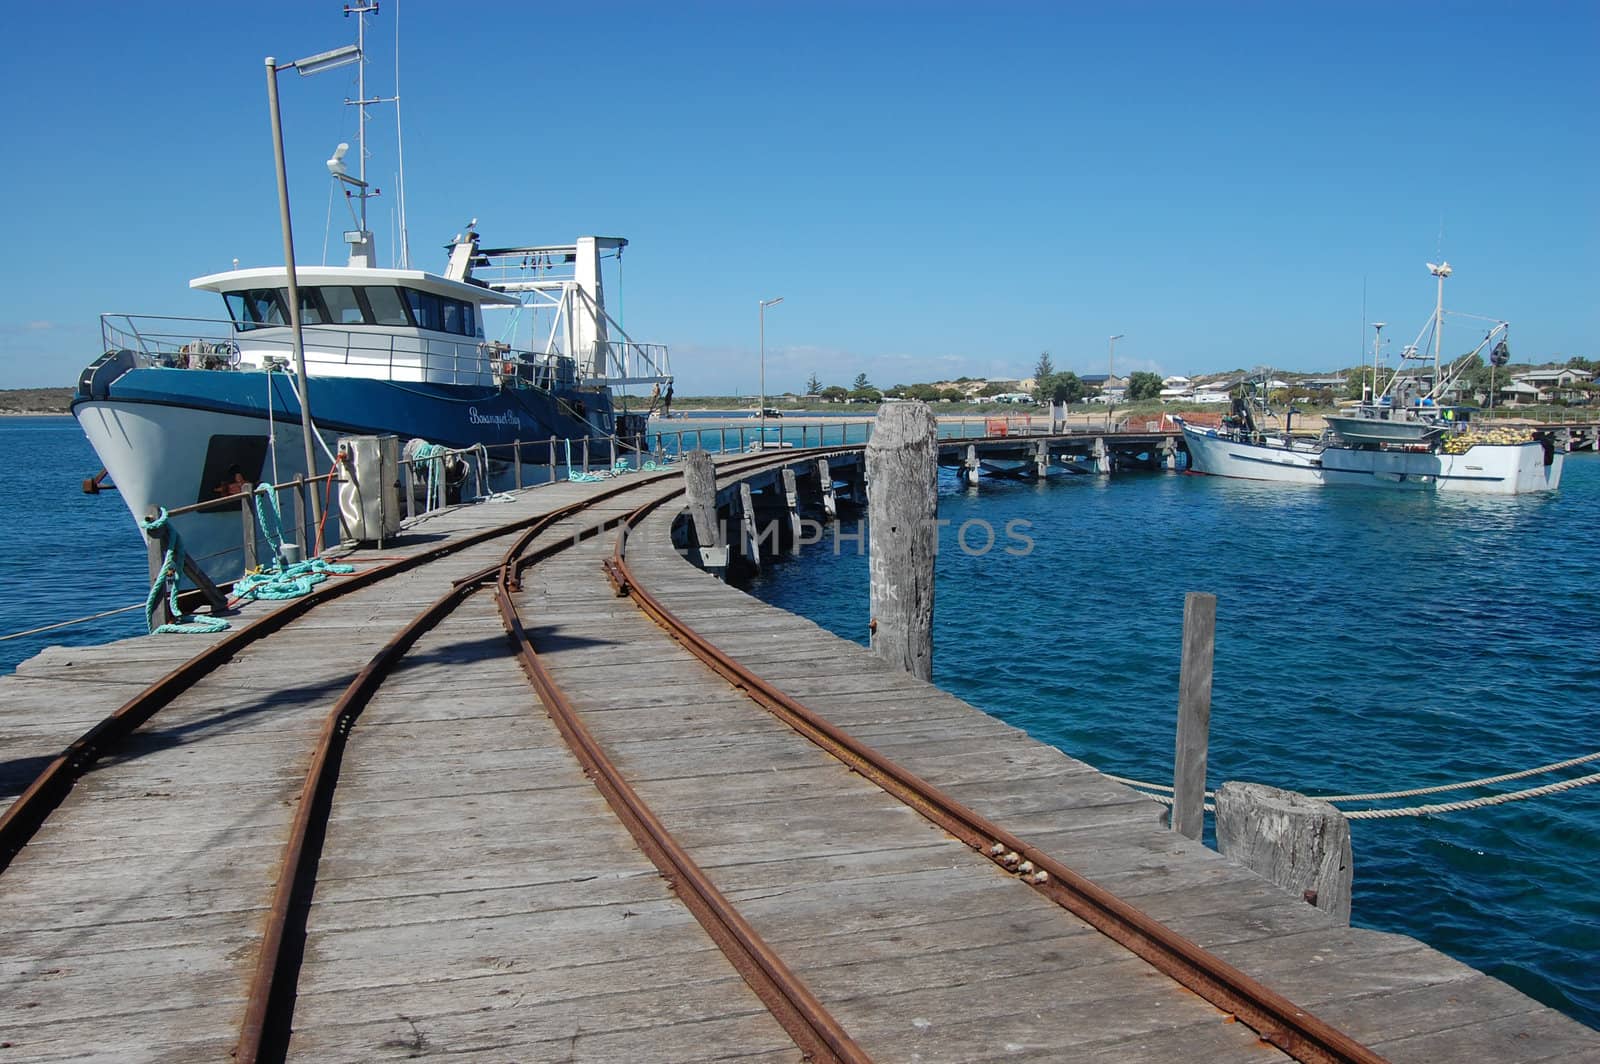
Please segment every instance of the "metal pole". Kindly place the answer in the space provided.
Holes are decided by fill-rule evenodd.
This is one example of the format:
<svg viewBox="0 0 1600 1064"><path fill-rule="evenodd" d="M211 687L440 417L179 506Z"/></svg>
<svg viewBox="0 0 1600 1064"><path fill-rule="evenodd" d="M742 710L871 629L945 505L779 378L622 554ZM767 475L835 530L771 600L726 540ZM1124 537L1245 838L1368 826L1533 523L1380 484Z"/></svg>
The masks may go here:
<svg viewBox="0 0 1600 1064"><path fill-rule="evenodd" d="M271 123L277 174L277 183L284 251L294 362L301 416L306 474L307 478L316 476L315 455L312 438L313 428L310 409L294 253L275 59L269 56L265 60ZM312 557L320 555L322 547L321 521L321 502L314 488L311 493L312 522L315 530Z"/></svg>

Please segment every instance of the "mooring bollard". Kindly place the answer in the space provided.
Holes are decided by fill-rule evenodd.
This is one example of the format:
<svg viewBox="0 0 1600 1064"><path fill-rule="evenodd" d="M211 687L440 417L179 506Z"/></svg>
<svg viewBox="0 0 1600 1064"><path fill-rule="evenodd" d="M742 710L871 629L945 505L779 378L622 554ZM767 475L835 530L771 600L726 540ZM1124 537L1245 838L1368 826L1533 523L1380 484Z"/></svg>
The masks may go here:
<svg viewBox="0 0 1600 1064"><path fill-rule="evenodd" d="M1346 925L1350 922L1353 870L1349 823L1344 814L1330 804L1293 792L1258 784L1229 781L1218 787L1215 799L1215 820L1218 851L1294 894Z"/></svg>
<svg viewBox="0 0 1600 1064"><path fill-rule="evenodd" d="M726 569L728 561L728 548L720 542L716 503L716 475L711 455L699 447L684 456L685 505L689 513L696 547L702 567L719 572Z"/></svg>
<svg viewBox="0 0 1600 1064"><path fill-rule="evenodd" d="M931 680L937 488L937 422L927 406L917 400L881 406L865 451L870 538L870 622L872 651L890 664L924 680Z"/></svg>
<svg viewBox="0 0 1600 1064"><path fill-rule="evenodd" d="M1183 639L1174 776L1173 830L1197 841L1202 837L1204 821L1204 798L1208 751L1208 739L1215 633L1216 596L1208 593L1190 592L1185 599Z"/></svg>

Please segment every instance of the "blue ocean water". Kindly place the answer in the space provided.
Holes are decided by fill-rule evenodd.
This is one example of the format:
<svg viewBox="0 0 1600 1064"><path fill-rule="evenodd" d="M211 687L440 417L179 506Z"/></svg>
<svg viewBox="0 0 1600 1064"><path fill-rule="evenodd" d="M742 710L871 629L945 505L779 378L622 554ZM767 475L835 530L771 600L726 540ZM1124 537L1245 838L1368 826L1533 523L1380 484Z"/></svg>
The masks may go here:
<svg viewBox="0 0 1600 1064"><path fill-rule="evenodd" d="M1199 589L1219 596L1211 750L1212 783L1246 778L1314 793L1399 789L1494 774L1600 750L1600 559L1593 546L1600 519L1600 458L1572 455L1556 495L1482 500L1283 487L1169 474L1060 478L1043 484L987 483L976 493L943 479L940 515L947 520L937 586L936 681L974 704L1107 771L1157 781L1170 776L1184 592ZM1599 785L1544 798L1438 817L1354 822L1356 923L1416 936L1592 1025L1600 1026L1600 791ZM80 491L100 465L72 418L0 418L0 635L143 601L147 586L143 545L119 496ZM795 560L770 567L753 592L863 643L867 618L866 561L849 542L836 554L827 539ZM0 674L51 644L92 644L143 632L142 609L85 625L0 642ZM1010 521L1032 550L1005 532Z"/></svg>
<svg viewBox="0 0 1600 1064"><path fill-rule="evenodd" d="M1061 750L1115 774L1171 783L1184 593L1205 590L1218 596L1209 784L1237 778L1317 794L1383 791L1463 781L1600 751L1600 458L1573 454L1556 494L1487 499L1269 485L1182 474L1124 474L964 488L948 474L941 479L942 540L936 582L935 682ZM1355 923L1417 937L1595 1027L1600 1021L1600 788L1600 784L1545 797L1445 815L1353 822ZM865 644L868 617L866 560L847 537L837 552L828 537L796 559L771 566L751 586L752 593ZM1494 790L1511 790L1600 771L1593 763ZM1487 793L1477 791L1386 803L1411 806Z"/></svg>
<svg viewBox="0 0 1600 1064"><path fill-rule="evenodd" d="M102 466L73 417L0 417L0 636L145 601L148 585L143 540L120 497L112 491L92 496L82 492L82 480L96 474ZM98 621L38 635L0 641L0 674L10 673L17 664L50 645L86 645L144 633L145 623L142 609Z"/></svg>

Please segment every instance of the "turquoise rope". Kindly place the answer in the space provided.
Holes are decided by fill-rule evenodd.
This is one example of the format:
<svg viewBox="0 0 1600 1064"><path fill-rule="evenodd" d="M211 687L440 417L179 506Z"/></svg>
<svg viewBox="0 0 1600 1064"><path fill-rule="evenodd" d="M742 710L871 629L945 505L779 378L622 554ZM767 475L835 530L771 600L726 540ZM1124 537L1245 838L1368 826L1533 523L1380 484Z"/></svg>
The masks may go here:
<svg viewBox="0 0 1600 1064"><path fill-rule="evenodd" d="M151 634L203 634L219 632L230 628L229 622L221 619L182 614L179 604L178 595L181 560L184 555L181 538L175 526L170 524L168 512L163 506L154 520L147 522L141 519L138 523L147 534L166 528L168 546L161 566L148 594L145 606L147 629ZM168 610L176 622L158 625L154 619L164 590L167 597Z"/></svg>
<svg viewBox="0 0 1600 1064"><path fill-rule="evenodd" d="M270 483L256 486L255 492L263 500L257 502L256 509L257 522L274 558L281 558L284 541L282 529L282 518L275 488ZM270 525L268 518L269 510L271 515Z"/></svg>
<svg viewBox="0 0 1600 1064"><path fill-rule="evenodd" d="M413 460L413 469L421 463L427 477L427 488L425 494L425 509L430 510L444 506L448 497L446 482L445 457L449 449L443 445L419 441Z"/></svg>
<svg viewBox="0 0 1600 1064"><path fill-rule="evenodd" d="M244 575L233 587L234 593L239 599L270 600L281 600L300 597L309 594L316 585L325 581L333 574L353 573L355 566L327 562L321 559L311 559L286 567L260 570Z"/></svg>

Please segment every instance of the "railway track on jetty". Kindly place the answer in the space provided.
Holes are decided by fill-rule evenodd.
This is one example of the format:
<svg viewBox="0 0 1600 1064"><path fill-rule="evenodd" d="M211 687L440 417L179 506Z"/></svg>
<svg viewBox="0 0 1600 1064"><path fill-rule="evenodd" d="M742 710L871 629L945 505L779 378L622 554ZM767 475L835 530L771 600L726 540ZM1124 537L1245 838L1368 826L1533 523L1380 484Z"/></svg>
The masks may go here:
<svg viewBox="0 0 1600 1064"><path fill-rule="evenodd" d="M535 515L345 577L222 638L130 699L68 748L0 818L0 940L7 945L0 1059L365 1060L449 1052L467 1059L982 1059L1077 1045L1082 1059L1379 1061L1378 1055L1073 871L1068 864L902 767L828 713L789 693L795 654L678 560L666 532L678 477L633 477ZM863 731L883 736L901 680L854 661L832 700L856 705ZM731 459L718 467L725 480L816 457L792 451Z"/></svg>

